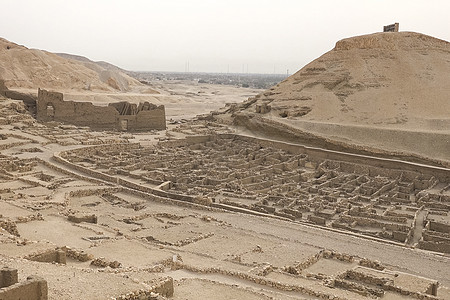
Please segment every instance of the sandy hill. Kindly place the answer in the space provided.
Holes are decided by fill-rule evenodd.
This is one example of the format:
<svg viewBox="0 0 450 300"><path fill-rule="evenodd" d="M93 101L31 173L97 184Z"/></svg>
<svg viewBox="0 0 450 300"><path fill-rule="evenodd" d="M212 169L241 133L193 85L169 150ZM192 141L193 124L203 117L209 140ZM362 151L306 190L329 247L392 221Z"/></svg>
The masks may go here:
<svg viewBox="0 0 450 300"><path fill-rule="evenodd" d="M415 150L417 143L422 143L421 147L436 147L439 156L450 160L450 87L449 83L450 65L450 43L423 34L408 32L373 33L337 41L335 48L313 61L278 85L250 100L241 107L242 112L255 113L257 105L267 104L272 108L269 113L257 115L265 119L278 122L293 128L304 130L346 142L403 151L419 151L422 155L427 154L429 149ZM434 134L445 134L447 140L444 144L441 138L437 138L437 142L426 140L417 140L417 136L406 139L399 149L399 138L390 134L401 130L412 132L430 132Z"/></svg>
<svg viewBox="0 0 450 300"><path fill-rule="evenodd" d="M133 86L140 85L138 81L125 74L118 69L108 68L90 61L81 61L65 58L49 52L35 49L29 49L25 47L0 38L0 80L4 80L7 87L12 88L20 88L33 89L37 88L58 89L70 89L81 90L83 89L103 91L125 91L130 90Z"/></svg>
<svg viewBox="0 0 450 300"><path fill-rule="evenodd" d="M65 53L55 53L55 54L64 58L70 59L82 62L89 68L94 69L94 70L98 68L98 66L106 70L119 72L126 73L127 71L113 64L103 61L93 61L87 57L76 55Z"/></svg>

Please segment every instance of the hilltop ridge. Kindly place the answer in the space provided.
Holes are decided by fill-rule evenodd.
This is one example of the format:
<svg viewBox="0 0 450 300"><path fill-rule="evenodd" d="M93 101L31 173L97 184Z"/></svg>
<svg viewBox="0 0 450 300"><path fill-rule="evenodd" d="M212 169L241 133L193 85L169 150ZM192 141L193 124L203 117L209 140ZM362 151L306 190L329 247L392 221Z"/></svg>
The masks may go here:
<svg viewBox="0 0 450 300"><path fill-rule="evenodd" d="M242 104L237 110L241 114L250 114L282 124L289 127L348 143L398 151L416 152L449 160L450 139L440 137L435 140L420 141L417 137L417 132L428 132L448 136L450 132L450 88L448 81L450 70L450 43L424 34L409 32L386 32L348 38L338 41L335 47L277 85ZM254 114L260 106L270 106L270 111L260 114ZM398 138L400 131L415 133L407 138ZM374 128L378 128L383 134L373 134ZM246 127L252 126L241 122Z"/></svg>

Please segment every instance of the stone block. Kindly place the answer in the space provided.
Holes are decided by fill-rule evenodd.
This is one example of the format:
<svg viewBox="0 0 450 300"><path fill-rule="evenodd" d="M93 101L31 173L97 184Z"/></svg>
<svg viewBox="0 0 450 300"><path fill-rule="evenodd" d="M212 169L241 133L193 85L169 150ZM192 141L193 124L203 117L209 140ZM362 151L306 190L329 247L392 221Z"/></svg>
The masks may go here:
<svg viewBox="0 0 450 300"><path fill-rule="evenodd" d="M4 267L0 272L0 288L7 287L17 283L18 281L18 273L17 269L7 268L9 267Z"/></svg>

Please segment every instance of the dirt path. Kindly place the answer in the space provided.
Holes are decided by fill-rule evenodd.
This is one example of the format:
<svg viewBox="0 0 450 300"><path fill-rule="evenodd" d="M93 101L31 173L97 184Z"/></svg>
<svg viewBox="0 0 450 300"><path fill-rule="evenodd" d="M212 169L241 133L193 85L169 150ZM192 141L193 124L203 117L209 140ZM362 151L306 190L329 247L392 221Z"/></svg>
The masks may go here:
<svg viewBox="0 0 450 300"><path fill-rule="evenodd" d="M426 213L427 212L423 210L419 210L419 211L416 218L415 226L413 236L409 242L408 244L410 245L414 245L418 243L422 236L422 232L424 228L424 222Z"/></svg>

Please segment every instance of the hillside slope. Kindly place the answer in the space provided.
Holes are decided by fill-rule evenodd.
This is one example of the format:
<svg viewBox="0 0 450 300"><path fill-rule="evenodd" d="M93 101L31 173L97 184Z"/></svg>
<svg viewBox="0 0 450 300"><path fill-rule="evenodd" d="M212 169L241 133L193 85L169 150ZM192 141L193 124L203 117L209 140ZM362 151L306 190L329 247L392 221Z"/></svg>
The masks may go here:
<svg viewBox="0 0 450 300"><path fill-rule="evenodd" d="M380 33L340 40L334 49L315 60L275 87L259 96L259 101L271 103L272 113L283 117L300 118L304 120L348 124L388 126L402 124L407 127L419 125L429 127L439 126L439 121L447 122L450 118L450 87L449 83L450 67L450 43L422 34L406 32Z"/></svg>
<svg viewBox="0 0 450 300"><path fill-rule="evenodd" d="M125 91L129 90L134 86L141 84L137 81L119 70L106 69L100 65L88 61L84 62L65 58L49 52L35 49L30 49L16 44L0 38L0 80L4 80L7 87L12 88L16 88L35 89L39 88L56 89L64 89L108 91Z"/></svg>
<svg viewBox="0 0 450 300"><path fill-rule="evenodd" d="M337 42L335 48L313 61L281 83L251 99L236 109L243 114L249 114L296 129L355 145L363 145L391 151L412 152L431 157L435 156L450 161L450 75L450 43L423 34L408 32L389 32L372 34L345 39ZM270 113L255 114L258 105L267 105L271 107ZM426 133L427 141L417 139L418 133ZM240 125L246 126L245 121L241 118ZM429 135L440 134L434 139ZM257 133L263 133L263 128ZM402 137L398 138L401 131Z"/></svg>

